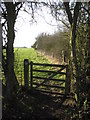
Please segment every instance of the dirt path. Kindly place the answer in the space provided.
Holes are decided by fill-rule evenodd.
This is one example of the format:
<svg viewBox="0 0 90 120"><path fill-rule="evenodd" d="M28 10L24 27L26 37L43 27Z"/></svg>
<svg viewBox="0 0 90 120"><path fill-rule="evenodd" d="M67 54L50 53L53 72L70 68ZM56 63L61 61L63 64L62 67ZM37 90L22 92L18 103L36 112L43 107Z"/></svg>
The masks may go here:
<svg viewBox="0 0 90 120"><path fill-rule="evenodd" d="M39 93L30 93L30 91L21 91L19 95L18 93L17 100L14 99L13 102L12 102L8 105L6 101L4 101L3 108L3 119L1 120L17 120L15 119L20 120L18 119L23 120L30 120L28 119L33 120L63 120L61 119L66 120L70 120L71 113L72 109L70 105L68 105L65 103L66 99L65 97L53 95L54 96L50 95L37 92Z"/></svg>

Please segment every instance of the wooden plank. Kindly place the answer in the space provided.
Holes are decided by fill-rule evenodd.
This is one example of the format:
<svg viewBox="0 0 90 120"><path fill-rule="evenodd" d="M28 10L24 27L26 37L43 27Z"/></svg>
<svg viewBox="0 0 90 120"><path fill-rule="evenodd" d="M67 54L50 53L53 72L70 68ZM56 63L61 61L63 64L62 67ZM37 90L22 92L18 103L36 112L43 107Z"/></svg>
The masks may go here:
<svg viewBox="0 0 90 120"><path fill-rule="evenodd" d="M59 71L55 71L43 70L39 70L33 69L34 72L44 72L51 73L55 73L65 75L67 74L64 72Z"/></svg>
<svg viewBox="0 0 90 120"><path fill-rule="evenodd" d="M41 84L33 82L34 85L43 86L55 88L65 89L65 87L56 85L51 85L45 84Z"/></svg>
<svg viewBox="0 0 90 120"><path fill-rule="evenodd" d="M33 62L31 62L30 65L30 72L31 70L30 74L31 72L30 77L31 81L30 82L30 86L32 90L33 86Z"/></svg>
<svg viewBox="0 0 90 120"><path fill-rule="evenodd" d="M51 78L50 80L58 82L65 82L65 80L63 79L59 79ZM33 76L33 78L37 79L41 79L46 80L48 79L45 77L43 77Z"/></svg>
<svg viewBox="0 0 90 120"><path fill-rule="evenodd" d="M64 65L54 64L48 64L42 63L44 64L40 63L33 63L33 65L41 66L45 66L58 67L64 67L64 68L68 65Z"/></svg>
<svg viewBox="0 0 90 120"><path fill-rule="evenodd" d="M28 90L29 86L29 63L28 59L24 59L24 84L25 88L27 88Z"/></svg>
<svg viewBox="0 0 90 120"><path fill-rule="evenodd" d="M69 66L67 66L66 69L66 74L65 87L65 93L66 95L70 93L71 80L70 75Z"/></svg>

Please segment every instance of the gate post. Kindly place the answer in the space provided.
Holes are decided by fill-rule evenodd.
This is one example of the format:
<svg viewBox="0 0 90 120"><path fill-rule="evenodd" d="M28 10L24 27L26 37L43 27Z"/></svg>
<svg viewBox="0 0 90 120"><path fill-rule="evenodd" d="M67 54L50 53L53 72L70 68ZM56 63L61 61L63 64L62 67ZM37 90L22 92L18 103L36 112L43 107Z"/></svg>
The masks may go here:
<svg viewBox="0 0 90 120"><path fill-rule="evenodd" d="M70 75L69 66L67 64L66 69L66 74L65 87L65 95L68 95L70 92L71 82Z"/></svg>
<svg viewBox="0 0 90 120"><path fill-rule="evenodd" d="M24 85L27 90L29 87L29 63L28 59L24 59Z"/></svg>
<svg viewBox="0 0 90 120"><path fill-rule="evenodd" d="M30 77L30 81L31 79L30 83L31 91L33 87L33 62L31 60L30 65L30 74L31 72Z"/></svg>

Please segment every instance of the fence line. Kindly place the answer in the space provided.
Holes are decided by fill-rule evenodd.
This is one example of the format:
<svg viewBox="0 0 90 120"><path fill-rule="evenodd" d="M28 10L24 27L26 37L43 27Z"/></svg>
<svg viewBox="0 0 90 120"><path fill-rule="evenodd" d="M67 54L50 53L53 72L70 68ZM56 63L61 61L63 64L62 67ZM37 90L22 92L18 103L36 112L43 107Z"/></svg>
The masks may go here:
<svg viewBox="0 0 90 120"><path fill-rule="evenodd" d="M30 62L30 64L28 59L25 59L23 64L23 61L19 61L18 64L17 61L14 61L16 65L17 63L15 70L17 78L18 78L19 85L22 86L24 85L27 89L33 89L31 90L35 89L39 90L38 88L42 89L39 87L43 86L41 87L45 87L45 89L49 88L52 89L52 88L64 90L65 94L68 95L66 94L70 93L70 78L68 65L64 65L52 64L48 64L44 63L46 64L42 63L44 64L38 63L36 63ZM40 76L36 73L41 73L41 74L41 76ZM51 69L42 69L44 68L48 68L48 67ZM63 76L63 78L58 78L62 76ZM44 74L44 73L48 75L43 75L42 74ZM45 90L44 92L47 91L45 92L50 92ZM56 76L58 75L59 77ZM30 71L30 75L29 73ZM64 85L65 83L65 87ZM36 68L37 67L39 68ZM34 74L35 73L37 74ZM55 84L56 83L58 84Z"/></svg>
<svg viewBox="0 0 90 120"><path fill-rule="evenodd" d="M37 89L37 91L40 86L43 87L50 88L54 88L58 89L58 88L62 90L65 90L65 93L66 95L70 93L70 79L68 74L69 68L68 70L68 65L64 65L52 64L48 64L34 63L31 61L29 65L30 65L30 86L31 90L33 90ZM41 66L46 67L50 66L48 67L55 67L57 68L58 66L59 70L53 70L55 71L42 69L38 68L39 69L35 68L35 66L39 66L39 67ZM36 73L46 73L50 76L49 77L45 77L36 75L33 74ZM54 78L57 74L58 76L58 74L62 76L66 76L65 79ZM54 83L53 85L51 84L46 83L51 81L55 82ZM59 84L57 85L54 84L57 82L59 82ZM62 70L67 70L64 72L62 72ZM64 84L65 82L65 86L60 86ZM26 61L28 62L27 59ZM25 65L25 62L24 63ZM29 72L28 73L29 75ZM40 80L42 81L39 81ZM38 81L40 82L37 82ZM27 83L28 85L28 82Z"/></svg>

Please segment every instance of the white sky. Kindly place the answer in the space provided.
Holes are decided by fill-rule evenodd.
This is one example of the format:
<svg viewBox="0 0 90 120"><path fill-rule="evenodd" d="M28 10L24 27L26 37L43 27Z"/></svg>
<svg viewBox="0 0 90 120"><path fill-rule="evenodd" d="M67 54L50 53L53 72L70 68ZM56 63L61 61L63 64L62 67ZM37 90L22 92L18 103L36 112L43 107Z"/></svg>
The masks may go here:
<svg viewBox="0 0 90 120"><path fill-rule="evenodd" d="M51 34L57 31L58 30L56 20L55 22L54 18L51 17L49 13L48 15L46 11L47 10L43 11L43 13L39 11L39 15L38 14L36 14L36 18L34 19L38 22L36 24L35 21L32 25L32 22L29 20L32 20L31 15L23 11L20 11L19 13L15 27L16 33L15 38L14 47L31 47L34 43L36 41L35 39L39 34L44 32L47 33ZM45 16L45 20L41 17L40 15L44 15ZM47 22L53 25L53 26L50 25L45 22L46 19Z"/></svg>

